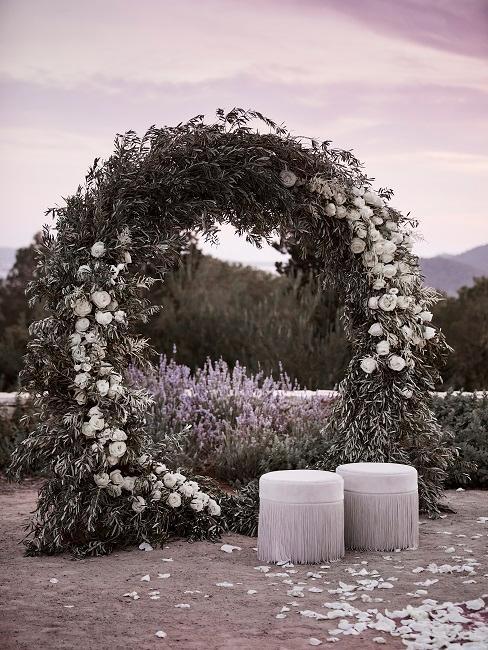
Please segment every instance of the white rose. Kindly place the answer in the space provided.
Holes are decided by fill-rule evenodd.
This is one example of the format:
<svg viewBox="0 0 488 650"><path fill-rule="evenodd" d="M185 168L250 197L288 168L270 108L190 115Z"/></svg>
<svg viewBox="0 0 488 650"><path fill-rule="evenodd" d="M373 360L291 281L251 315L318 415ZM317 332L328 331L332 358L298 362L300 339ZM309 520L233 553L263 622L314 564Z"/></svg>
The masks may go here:
<svg viewBox="0 0 488 650"><path fill-rule="evenodd" d="M97 336L96 332L92 331L89 331L85 333L85 342L88 344L92 344L97 341Z"/></svg>
<svg viewBox="0 0 488 650"><path fill-rule="evenodd" d="M387 340L383 340L379 342L378 343L376 347L377 354L381 356L385 356L389 354L390 350L390 348L389 344Z"/></svg>
<svg viewBox="0 0 488 650"><path fill-rule="evenodd" d="M124 478L124 481L122 485L123 489L127 490L127 491L131 492L134 490L135 486L136 477L130 477L128 476Z"/></svg>
<svg viewBox="0 0 488 650"><path fill-rule="evenodd" d="M165 471L167 471L167 469L165 465L161 463L157 463L154 468L154 472L158 475Z"/></svg>
<svg viewBox="0 0 488 650"><path fill-rule="evenodd" d="M91 255L96 258L98 258L102 257L105 253L105 244L100 241L96 241L91 248Z"/></svg>
<svg viewBox="0 0 488 650"><path fill-rule="evenodd" d="M377 229L373 227L374 228L370 228L369 232L369 236L372 241L375 242L382 239L382 235L381 234Z"/></svg>
<svg viewBox="0 0 488 650"><path fill-rule="evenodd" d="M173 488L177 483L177 478L174 473L169 472L164 475L163 479L164 485L168 488Z"/></svg>
<svg viewBox="0 0 488 650"><path fill-rule="evenodd" d="M190 508L197 512L199 512L203 510L204 506L203 502L199 499L195 498L191 500L190 507Z"/></svg>
<svg viewBox="0 0 488 650"><path fill-rule="evenodd" d="M397 247L393 241L385 240L384 241L384 253L393 254L397 251Z"/></svg>
<svg viewBox="0 0 488 650"><path fill-rule="evenodd" d="M103 417L103 413L99 407L98 406L94 406L89 409L88 414L90 416L96 416Z"/></svg>
<svg viewBox="0 0 488 650"><path fill-rule="evenodd" d="M182 502L181 497L177 492L171 492L168 497L167 501L169 506L173 508L177 508L180 507Z"/></svg>
<svg viewBox="0 0 488 650"><path fill-rule="evenodd" d="M85 264L86 265L81 265L77 270L76 274L79 279L82 280L86 279L86 277L90 275L91 271L91 270L90 266Z"/></svg>
<svg viewBox="0 0 488 650"><path fill-rule="evenodd" d="M402 233L398 232L391 232L390 237L392 242L396 245L398 245L402 243L404 237Z"/></svg>
<svg viewBox="0 0 488 650"><path fill-rule="evenodd" d="M381 324L382 323L376 322L369 327L368 333L373 336L382 336L383 332L383 328Z"/></svg>
<svg viewBox="0 0 488 650"><path fill-rule="evenodd" d="M419 318L424 322L431 322L433 317L433 316L432 312L428 311L422 311L421 313L420 311Z"/></svg>
<svg viewBox="0 0 488 650"><path fill-rule="evenodd" d="M398 296L397 301L397 307L404 310L408 308L410 304L411 300L411 298L407 296Z"/></svg>
<svg viewBox="0 0 488 650"><path fill-rule="evenodd" d="M362 218L367 220L368 219L373 216L373 211L370 207L366 206L360 208L360 214Z"/></svg>
<svg viewBox="0 0 488 650"><path fill-rule="evenodd" d="M200 491L198 491L194 493L194 499L198 499L202 501L203 505L206 506L208 502L210 497L205 493Z"/></svg>
<svg viewBox="0 0 488 650"><path fill-rule="evenodd" d="M188 482L184 482L179 488L179 490L183 496L188 497L188 498L193 496L194 492L194 490L191 485L190 486Z"/></svg>
<svg viewBox="0 0 488 650"><path fill-rule="evenodd" d="M342 205L346 202L347 198L345 194L343 192L339 191L335 191L334 194L334 198L337 205Z"/></svg>
<svg viewBox="0 0 488 650"><path fill-rule="evenodd" d="M221 512L221 508L219 504L213 499L209 499L207 507L208 507L209 513L213 516L220 516Z"/></svg>
<svg viewBox="0 0 488 650"><path fill-rule="evenodd" d="M391 263L394 259L394 255L387 253L383 253L381 256L381 261L385 264Z"/></svg>
<svg viewBox="0 0 488 650"><path fill-rule="evenodd" d="M378 256L383 254L385 250L385 244L388 243L384 240L378 240L380 241L376 241L373 245L373 252Z"/></svg>
<svg viewBox="0 0 488 650"><path fill-rule="evenodd" d="M132 509L138 514L143 512L146 507L146 502L144 498L140 496L136 496L138 497L135 497L132 503Z"/></svg>
<svg viewBox="0 0 488 650"><path fill-rule="evenodd" d="M375 275L382 275L384 271L384 265L381 263L377 263L373 266L372 271L372 273Z"/></svg>
<svg viewBox="0 0 488 650"><path fill-rule="evenodd" d="M101 473L99 474L95 474L94 476L94 480L97 486L103 488L107 486L109 484L110 480L109 475L106 473Z"/></svg>
<svg viewBox="0 0 488 650"><path fill-rule="evenodd" d="M358 238L353 238L350 247L353 253L358 254L362 253L365 249L366 245L364 241Z"/></svg>
<svg viewBox="0 0 488 650"><path fill-rule="evenodd" d="M80 317L84 317L88 315L91 311L92 307L89 301L85 299L81 298L75 301L73 305L73 310L76 315Z"/></svg>
<svg viewBox="0 0 488 650"><path fill-rule="evenodd" d="M109 455L105 457L107 461L110 466L114 466L114 465L118 464L119 460L117 457L110 455Z"/></svg>
<svg viewBox="0 0 488 650"><path fill-rule="evenodd" d="M359 188L357 187L352 187L351 190L352 194L356 196L363 196L365 189L364 187Z"/></svg>
<svg viewBox="0 0 488 650"><path fill-rule="evenodd" d="M100 290L98 291L94 291L91 295L91 300L98 308L102 309L106 307L110 304L111 300L111 295L106 291Z"/></svg>
<svg viewBox="0 0 488 650"><path fill-rule="evenodd" d="M109 325L112 321L113 317L111 312L105 311L97 311L95 315L95 319L99 324L104 326Z"/></svg>
<svg viewBox="0 0 488 650"><path fill-rule="evenodd" d="M426 327L424 330L424 338L425 340L429 340L433 338L436 334L436 330L434 328L430 327Z"/></svg>
<svg viewBox="0 0 488 650"><path fill-rule="evenodd" d="M111 484L107 486L107 490L111 496L116 497L120 496L122 493L122 487L119 485L115 485Z"/></svg>
<svg viewBox="0 0 488 650"><path fill-rule="evenodd" d="M405 387L400 391L403 397L407 398L405 399L410 399L413 395L413 391Z"/></svg>
<svg viewBox="0 0 488 650"><path fill-rule="evenodd" d="M117 310L114 315L115 321L119 323L124 323L126 319L126 312L121 310Z"/></svg>
<svg viewBox="0 0 488 650"><path fill-rule="evenodd" d="M376 360L372 357L366 357L361 360L360 366L363 371L368 374L370 374L374 372L377 368L377 364Z"/></svg>
<svg viewBox="0 0 488 650"><path fill-rule="evenodd" d="M350 221L354 222L359 220L360 218L360 214L358 210L353 209L351 210L350 210L347 216L347 219Z"/></svg>
<svg viewBox="0 0 488 650"><path fill-rule="evenodd" d="M284 170L280 172L280 180L283 185L288 188L293 187L295 184L297 180L297 176L292 172L288 170Z"/></svg>
<svg viewBox="0 0 488 650"><path fill-rule="evenodd" d="M395 222L391 220L390 220L386 222L385 226L388 230L393 231L397 231L398 229L398 224Z"/></svg>
<svg viewBox="0 0 488 650"><path fill-rule="evenodd" d="M367 203L376 207L382 207L384 203L382 198L375 192L371 190L369 190L364 193L364 199Z"/></svg>
<svg viewBox="0 0 488 650"><path fill-rule="evenodd" d="M125 480L120 470L113 470L110 474L110 479L113 484L118 485L123 485Z"/></svg>
<svg viewBox="0 0 488 650"><path fill-rule="evenodd" d="M327 216L334 216L336 213L336 205L333 203L328 203L325 209L325 212Z"/></svg>
<svg viewBox="0 0 488 650"><path fill-rule="evenodd" d="M358 224L355 230L356 230L356 236L362 239L366 239L367 235L367 231L365 227L361 224Z"/></svg>
<svg viewBox="0 0 488 650"><path fill-rule="evenodd" d="M401 357L397 355L392 355L389 360L388 364L391 369L395 371L400 371L404 369L406 365L406 361Z"/></svg>
<svg viewBox="0 0 488 650"><path fill-rule="evenodd" d="M346 208L342 205L338 205L336 209L336 215L335 215L338 219L342 219L346 217L347 213L347 212Z"/></svg>
<svg viewBox="0 0 488 650"><path fill-rule="evenodd" d="M90 374L86 372L81 372L83 373L78 373L75 377L74 382L80 389L84 389L88 387L91 381L91 376Z"/></svg>
<svg viewBox="0 0 488 650"><path fill-rule="evenodd" d="M69 336L69 342L71 347L76 347L80 345L82 338L80 334L78 333L74 333Z"/></svg>
<svg viewBox="0 0 488 650"><path fill-rule="evenodd" d="M358 196L353 201L353 203L356 207L361 209L362 208L365 206L365 202L363 198Z"/></svg>
<svg viewBox="0 0 488 650"><path fill-rule="evenodd" d="M86 318L85 317L77 319L77 320L75 324L75 328L77 332L83 332L89 329L90 325L90 321Z"/></svg>
<svg viewBox="0 0 488 650"><path fill-rule="evenodd" d="M91 415L89 422L92 427L97 431L99 431L103 429L105 425L104 420L104 418L97 415L93 415L92 417Z"/></svg>
<svg viewBox="0 0 488 650"><path fill-rule="evenodd" d="M368 303L368 307L371 309L378 309L379 305L379 301L378 297L374 296L373 296L369 298Z"/></svg>
<svg viewBox="0 0 488 650"><path fill-rule="evenodd" d="M127 447L125 442L123 441L114 441L116 442L111 442L109 446L109 452L111 456L118 458L122 457L126 452Z"/></svg>
<svg viewBox="0 0 488 650"><path fill-rule="evenodd" d="M378 306L384 311L392 311L395 309L397 302L397 297L389 293L384 295L379 299Z"/></svg>
<svg viewBox="0 0 488 650"><path fill-rule="evenodd" d="M157 489L156 489L152 491L151 496L151 500L156 501L157 501L161 500L162 496L162 494L161 490Z"/></svg>
<svg viewBox="0 0 488 650"><path fill-rule="evenodd" d="M401 326L401 330L404 336L407 340L412 338L413 334L413 329L406 325Z"/></svg>
<svg viewBox="0 0 488 650"><path fill-rule="evenodd" d="M112 441L126 441L127 439L127 435L123 430L119 429L116 429L112 432L111 437Z"/></svg>
<svg viewBox="0 0 488 650"><path fill-rule="evenodd" d="M386 278L391 278L395 276L397 272L397 266L394 264L388 264L384 266L384 274Z"/></svg>
<svg viewBox="0 0 488 650"><path fill-rule="evenodd" d="M90 438L95 438L96 430L90 422L84 422L82 425L82 433L85 437Z"/></svg>
<svg viewBox="0 0 488 650"><path fill-rule="evenodd" d="M181 484L186 481L186 476L178 472L173 475L177 478L176 479L178 484Z"/></svg>
<svg viewBox="0 0 488 650"><path fill-rule="evenodd" d="M96 383L97 390L101 396L106 396L109 390L110 386L109 382L106 380L98 380Z"/></svg>
<svg viewBox="0 0 488 650"><path fill-rule="evenodd" d="M386 281L382 278L376 278L373 284L373 289L378 290L384 289L386 285Z"/></svg>
<svg viewBox="0 0 488 650"><path fill-rule="evenodd" d="M85 404L87 400L87 398L86 394L82 391L77 391L74 398L77 403L81 405Z"/></svg>
<svg viewBox="0 0 488 650"><path fill-rule="evenodd" d="M373 216L372 221L374 225L379 225L383 224L384 221L383 218L382 218L378 216Z"/></svg>

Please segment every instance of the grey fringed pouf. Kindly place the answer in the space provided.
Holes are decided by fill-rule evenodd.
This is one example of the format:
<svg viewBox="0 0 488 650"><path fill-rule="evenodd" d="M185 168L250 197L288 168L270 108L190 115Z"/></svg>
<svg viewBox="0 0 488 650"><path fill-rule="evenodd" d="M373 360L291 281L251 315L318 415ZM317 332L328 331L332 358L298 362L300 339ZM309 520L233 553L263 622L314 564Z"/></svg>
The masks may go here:
<svg viewBox="0 0 488 650"><path fill-rule="evenodd" d="M345 548L360 550L388 551L418 546L419 527L417 471L411 466L392 463L352 463L339 466L336 471L344 480Z"/></svg>
<svg viewBox="0 0 488 650"><path fill-rule="evenodd" d="M260 502L258 540L258 556L261 561L270 562L317 563L339 559L344 555L343 480L337 473L314 470L286 470L272 472L262 475L259 482Z"/></svg>

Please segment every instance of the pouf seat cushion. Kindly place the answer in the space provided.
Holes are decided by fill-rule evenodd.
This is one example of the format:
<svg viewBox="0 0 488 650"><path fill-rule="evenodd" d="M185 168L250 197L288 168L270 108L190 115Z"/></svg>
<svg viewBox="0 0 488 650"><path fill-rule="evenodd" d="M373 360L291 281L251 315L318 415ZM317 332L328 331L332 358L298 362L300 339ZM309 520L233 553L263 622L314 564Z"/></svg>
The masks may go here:
<svg viewBox="0 0 488 650"><path fill-rule="evenodd" d="M316 563L338 559L344 555L343 490L343 480L337 473L314 470L284 470L265 474L259 480L260 502L258 540L258 556L261 561L272 562Z"/></svg>
<svg viewBox="0 0 488 650"><path fill-rule="evenodd" d="M418 482L416 469L405 464L387 463L352 463L339 466L336 471L344 480L345 543L347 548L358 550L369 550L388 551L418 546L419 529L418 522Z"/></svg>

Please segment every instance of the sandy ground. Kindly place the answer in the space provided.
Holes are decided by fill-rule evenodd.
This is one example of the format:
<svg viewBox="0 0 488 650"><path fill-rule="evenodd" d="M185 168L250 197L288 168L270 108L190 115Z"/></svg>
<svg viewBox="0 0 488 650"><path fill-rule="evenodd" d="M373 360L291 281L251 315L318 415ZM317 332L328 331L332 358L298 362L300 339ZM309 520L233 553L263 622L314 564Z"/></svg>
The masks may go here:
<svg viewBox="0 0 488 650"><path fill-rule="evenodd" d="M140 649L165 648L191 650L294 650L310 648L309 637L319 638L327 648L328 630L337 627L337 621L314 620L299 614L300 609L327 613L321 603L341 598L327 591L338 587L340 581L350 583L358 580L349 571L375 570L394 587L368 593L384 600L371 604L356 600L351 604L359 608L399 609L409 604L419 605L424 598L459 602L488 596L488 524L477 521L480 516L488 516L488 494L480 491L448 492L448 501L457 512L437 521L422 520L420 549L391 553L348 553L342 562L333 563L317 578L307 577L308 571L318 571L319 567L293 567L288 577L268 575L257 570L256 540L236 535L228 536L222 541L242 548L227 554L221 550L221 544L174 542L164 548L146 552L137 549L105 557L75 561L67 557L25 558L19 541L35 503L37 483L32 481L21 487L0 484L0 566L1 574L0 609L0 646L4 649L84 649L99 647L107 650L136 647ZM385 633L368 630L357 636L341 637L335 648L403 648L402 641ZM465 572L450 574L412 573L413 569L430 563L460 565L468 560L480 562L471 575ZM303 599L287 596L288 580L305 583ZM427 579L439 579L419 597L412 596L420 587L414 583ZM283 606L290 607L285 618L275 618ZM141 598L134 600L123 595L136 590ZM380 646L372 639L381 634L387 643ZM159 599L150 599L150 590L159 590ZM273 567L269 573L285 572L291 569ZM155 637L157 630L166 631L166 638ZM319 593L307 591L310 587L322 589ZM144 575L150 575L150 582L140 580ZM216 586L226 582L233 586ZM169 573L170 577L157 577Z"/></svg>

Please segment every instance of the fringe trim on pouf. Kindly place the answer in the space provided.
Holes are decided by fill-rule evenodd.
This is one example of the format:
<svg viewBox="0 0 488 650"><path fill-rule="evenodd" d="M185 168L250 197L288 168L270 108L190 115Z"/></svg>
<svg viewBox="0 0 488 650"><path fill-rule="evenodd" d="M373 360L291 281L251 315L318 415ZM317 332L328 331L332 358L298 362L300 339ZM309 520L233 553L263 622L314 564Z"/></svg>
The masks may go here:
<svg viewBox="0 0 488 650"><path fill-rule="evenodd" d="M281 562L290 561L294 563L309 564L335 560L344 556L344 512L342 500L334 503L292 504L268 500L260 498L258 541L258 559L267 562Z"/></svg>
<svg viewBox="0 0 488 650"><path fill-rule="evenodd" d="M344 496L345 542L346 548L354 550L365 550L388 551L418 546L419 532L419 508L417 491L399 494L367 494L345 491Z"/></svg>

